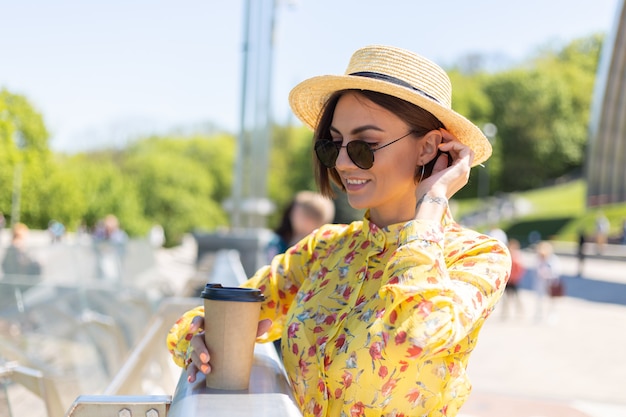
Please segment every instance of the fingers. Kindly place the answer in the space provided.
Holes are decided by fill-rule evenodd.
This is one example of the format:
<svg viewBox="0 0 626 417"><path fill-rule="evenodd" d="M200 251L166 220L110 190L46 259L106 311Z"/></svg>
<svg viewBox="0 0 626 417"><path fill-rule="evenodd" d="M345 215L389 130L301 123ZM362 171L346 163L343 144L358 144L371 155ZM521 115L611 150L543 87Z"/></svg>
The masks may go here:
<svg viewBox="0 0 626 417"><path fill-rule="evenodd" d="M190 341L190 345L193 350L193 354L192 359L197 359L197 364L208 364L210 357L205 341L204 332L201 332L192 337Z"/></svg>
<svg viewBox="0 0 626 417"><path fill-rule="evenodd" d="M187 381L190 383L192 383L196 381L196 375L198 370L197 370L196 366L192 363L187 367Z"/></svg>
<svg viewBox="0 0 626 417"><path fill-rule="evenodd" d="M211 371L211 367L209 363L210 359L210 355L205 342L205 332L199 332L190 339L188 351L187 381L191 383L195 382L197 377L197 373L200 372L207 374ZM257 332L257 337L262 335L270 329L272 322L269 318L259 321ZM200 316L196 316L192 321L189 328L189 334L204 327L204 318Z"/></svg>
<svg viewBox="0 0 626 417"><path fill-rule="evenodd" d="M195 332L200 329L204 328L204 317L202 316L195 316L192 320L190 325L189 328L188 333L192 333Z"/></svg>
<svg viewBox="0 0 626 417"><path fill-rule="evenodd" d="M449 152L452 157L453 165L467 161L468 165L471 166L474 158L474 153L472 149L458 140L457 138L445 129L440 129L442 136L442 141L439 147L440 151Z"/></svg>
<svg viewBox="0 0 626 417"><path fill-rule="evenodd" d="M268 319L262 319L264 320L260 320L258 325L257 332L257 337L261 336L269 330L272 324L272 320Z"/></svg>

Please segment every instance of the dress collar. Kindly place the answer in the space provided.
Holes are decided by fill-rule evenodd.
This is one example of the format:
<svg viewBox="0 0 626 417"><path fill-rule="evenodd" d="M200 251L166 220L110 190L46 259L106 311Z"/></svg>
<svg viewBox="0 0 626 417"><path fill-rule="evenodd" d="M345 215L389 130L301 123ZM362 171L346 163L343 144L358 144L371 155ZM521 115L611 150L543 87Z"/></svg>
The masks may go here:
<svg viewBox="0 0 626 417"><path fill-rule="evenodd" d="M380 227L372 222L370 219L370 211L367 210L363 219L363 229L366 235L366 237L371 243L373 249L381 251L390 243L398 242L400 232L407 223L398 223L389 225L385 227ZM441 226L445 228L447 226L455 222L449 208L447 208L441 220Z"/></svg>
<svg viewBox="0 0 626 417"><path fill-rule="evenodd" d="M406 223L398 223L390 225L381 228L370 220L370 213L368 209L364 216L363 223L363 229L366 234L367 240L371 243L372 247L371 249L379 251L383 251L388 244L397 242L401 230Z"/></svg>

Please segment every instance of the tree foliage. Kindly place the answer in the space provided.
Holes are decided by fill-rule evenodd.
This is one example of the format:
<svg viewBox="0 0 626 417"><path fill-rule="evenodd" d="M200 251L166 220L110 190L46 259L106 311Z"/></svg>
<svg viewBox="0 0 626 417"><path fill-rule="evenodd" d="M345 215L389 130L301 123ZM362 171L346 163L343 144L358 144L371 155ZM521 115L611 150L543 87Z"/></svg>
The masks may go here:
<svg viewBox="0 0 626 417"><path fill-rule="evenodd" d="M121 224L131 236L145 233L147 225L142 212L142 204L135 182L125 175L118 164L114 162L114 153L104 152L90 155L79 154L64 160L64 166L70 177L74 179L71 183L78 191L80 197L67 202L76 206L78 212L73 220L67 223L72 228L82 223L91 228L108 214L113 214L119 219Z"/></svg>
<svg viewBox="0 0 626 417"><path fill-rule="evenodd" d="M486 83L485 90L493 106L492 120L498 127L498 143L501 154L502 170L496 178L495 188L501 191L524 190L542 185L548 180L562 176L573 170L582 166L586 141L595 70L600 49L600 41L594 36L595 41L574 41L559 53L544 52L531 68L518 68L493 75Z"/></svg>
<svg viewBox="0 0 626 417"><path fill-rule="evenodd" d="M227 215L221 207L221 201L226 195L225 185L230 183L230 172L226 170L229 160L215 150L232 155L226 145L229 144L232 152L232 141L215 140L197 137L189 140L165 138L158 139L154 138L136 144L128 151L123 164L126 175L134 180L143 206L143 217L164 227L166 238L169 242L179 242L183 234L196 228L211 229L227 224ZM221 188L216 191L216 184Z"/></svg>

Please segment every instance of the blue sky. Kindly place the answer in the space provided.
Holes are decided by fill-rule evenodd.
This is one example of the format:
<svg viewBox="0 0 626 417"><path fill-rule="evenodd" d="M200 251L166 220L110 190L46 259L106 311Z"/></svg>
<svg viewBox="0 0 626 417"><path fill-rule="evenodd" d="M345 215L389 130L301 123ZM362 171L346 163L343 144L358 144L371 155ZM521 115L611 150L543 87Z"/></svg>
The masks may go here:
<svg viewBox="0 0 626 417"><path fill-rule="evenodd" d="M61 151L74 151L112 143L121 144L129 135L165 131L171 128L212 122L236 133L238 124L241 89L243 0L184 0L175 2L160 0L102 1L58 0L0 0L0 87L25 96L41 112L50 131L52 148ZM481 0L471 2L459 0L426 1L422 0L277 0L274 72L272 91L273 113L278 122L285 123L289 118L287 95L293 85L309 76L343 72L352 52L359 47L370 44L388 44L413 50L446 67L467 54L477 53L503 57L512 61L521 60L547 44L561 44L592 33L609 31L622 0L527 0L523 1Z"/></svg>

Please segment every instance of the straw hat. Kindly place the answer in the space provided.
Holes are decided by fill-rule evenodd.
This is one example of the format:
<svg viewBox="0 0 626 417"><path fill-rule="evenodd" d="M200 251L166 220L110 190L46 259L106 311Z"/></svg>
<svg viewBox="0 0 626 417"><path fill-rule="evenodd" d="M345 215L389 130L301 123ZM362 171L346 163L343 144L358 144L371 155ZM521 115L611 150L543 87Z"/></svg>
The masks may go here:
<svg viewBox="0 0 626 417"><path fill-rule="evenodd" d="M492 151L491 145L480 129L463 116L451 109L451 84L448 76L442 68L424 57L403 49L386 46L374 45L359 49L352 56L344 75L327 75L314 77L304 81L294 87L289 96L290 105L295 115L309 128L314 129L324 105L333 93L340 90L351 89L369 90L394 96L416 105L430 112L442 122L446 129L474 151L473 167L488 159Z"/></svg>

